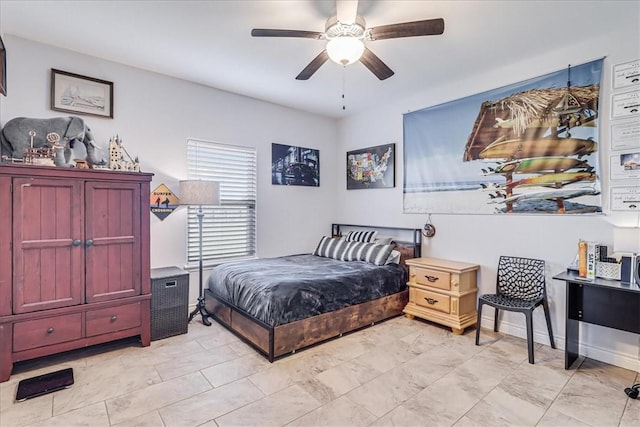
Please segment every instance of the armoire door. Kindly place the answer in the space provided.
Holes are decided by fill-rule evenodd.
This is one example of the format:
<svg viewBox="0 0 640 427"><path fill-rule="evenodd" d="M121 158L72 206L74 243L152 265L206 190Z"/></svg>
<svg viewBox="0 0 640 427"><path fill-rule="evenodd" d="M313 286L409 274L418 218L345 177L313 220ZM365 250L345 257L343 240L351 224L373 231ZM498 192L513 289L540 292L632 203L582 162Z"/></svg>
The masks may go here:
<svg viewBox="0 0 640 427"><path fill-rule="evenodd" d="M13 283L13 312L17 314L80 304L84 302L84 251L83 247L84 217L82 198L82 183L77 180L31 178L14 178L13 183Z"/></svg>
<svg viewBox="0 0 640 427"><path fill-rule="evenodd" d="M140 214L141 204L139 183L87 182L85 186L85 226L86 302L97 302L139 295L141 291L141 269Z"/></svg>

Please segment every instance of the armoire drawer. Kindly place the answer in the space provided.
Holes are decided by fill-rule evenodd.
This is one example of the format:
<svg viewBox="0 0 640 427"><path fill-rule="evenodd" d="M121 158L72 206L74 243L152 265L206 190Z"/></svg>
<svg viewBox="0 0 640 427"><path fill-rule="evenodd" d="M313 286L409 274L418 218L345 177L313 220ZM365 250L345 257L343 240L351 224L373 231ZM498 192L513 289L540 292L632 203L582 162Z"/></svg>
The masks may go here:
<svg viewBox="0 0 640 427"><path fill-rule="evenodd" d="M82 314L80 313L66 315L14 323L13 329L13 351L16 352L60 343L74 340L82 338Z"/></svg>
<svg viewBox="0 0 640 427"><path fill-rule="evenodd" d="M137 327L141 325L140 310L140 303L134 303L121 306L116 306L102 309L87 311L86 316L86 336L88 337Z"/></svg>

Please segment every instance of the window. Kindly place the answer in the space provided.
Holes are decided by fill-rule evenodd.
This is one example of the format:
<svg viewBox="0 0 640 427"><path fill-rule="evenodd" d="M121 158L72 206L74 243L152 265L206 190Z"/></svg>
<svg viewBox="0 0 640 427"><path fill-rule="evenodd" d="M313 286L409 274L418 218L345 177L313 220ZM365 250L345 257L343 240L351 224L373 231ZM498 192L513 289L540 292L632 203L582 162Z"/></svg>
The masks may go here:
<svg viewBox="0 0 640 427"><path fill-rule="evenodd" d="M187 145L188 178L216 181L220 183L220 206L203 206L203 263L208 264L215 264L233 259L256 257L256 209L257 177L256 149L229 145L189 139ZM197 263L199 259L199 238L197 208L188 206L188 259L188 263Z"/></svg>

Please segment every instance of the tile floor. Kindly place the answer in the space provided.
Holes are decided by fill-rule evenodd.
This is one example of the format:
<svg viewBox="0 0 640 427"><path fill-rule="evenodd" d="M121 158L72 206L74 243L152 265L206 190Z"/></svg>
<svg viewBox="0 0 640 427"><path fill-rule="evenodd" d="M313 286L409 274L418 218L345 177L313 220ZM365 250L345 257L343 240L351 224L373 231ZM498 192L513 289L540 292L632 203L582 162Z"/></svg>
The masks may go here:
<svg viewBox="0 0 640 427"><path fill-rule="evenodd" d="M638 373L585 358L578 370L563 370L564 352L541 345L535 346L536 365L527 363L526 340L482 330L480 346L474 346L474 329L459 337L434 324L399 317L295 354L271 364L215 322L209 329L196 320L189 326L189 333L153 342L145 349L134 342L119 342L16 365L10 381L0 384L0 427L41 426L285 426L495 426L499 425L580 426L640 426L640 400L629 400L622 390L640 379ZM71 388L22 402L13 402L18 382L22 379L66 367L74 367L75 383Z"/></svg>

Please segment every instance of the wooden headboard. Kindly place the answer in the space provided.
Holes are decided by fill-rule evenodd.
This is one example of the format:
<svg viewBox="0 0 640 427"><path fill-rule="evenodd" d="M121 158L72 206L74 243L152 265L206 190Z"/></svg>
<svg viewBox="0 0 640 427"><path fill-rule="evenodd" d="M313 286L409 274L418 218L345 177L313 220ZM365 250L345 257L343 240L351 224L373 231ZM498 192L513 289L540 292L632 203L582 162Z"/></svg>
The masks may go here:
<svg viewBox="0 0 640 427"><path fill-rule="evenodd" d="M400 264L405 266L405 259L417 258L421 256L422 236L421 229L406 228L400 227L373 226L349 224L342 224L334 223L332 226L332 237L342 236L349 231L357 230L370 231L377 230L379 235L392 237L398 251L402 254Z"/></svg>

